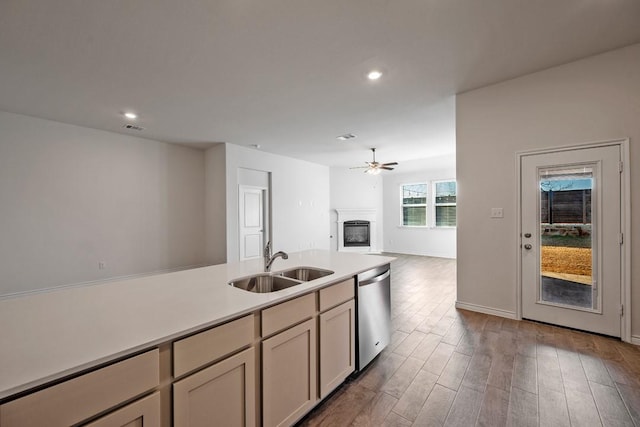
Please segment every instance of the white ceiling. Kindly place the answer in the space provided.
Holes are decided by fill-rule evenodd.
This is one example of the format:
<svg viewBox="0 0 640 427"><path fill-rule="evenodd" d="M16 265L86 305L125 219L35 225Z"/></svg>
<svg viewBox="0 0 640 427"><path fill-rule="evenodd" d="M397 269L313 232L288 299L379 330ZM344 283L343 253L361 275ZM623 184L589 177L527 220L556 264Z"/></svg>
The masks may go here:
<svg viewBox="0 0 640 427"><path fill-rule="evenodd" d="M455 151L454 94L627 45L640 42L640 1L636 0L250 0L116 0L102 1L0 0L0 110L165 141L201 146L220 141L246 146L259 143L262 150L333 166L357 165L370 158L369 147L377 147L378 161L400 161L444 155ZM131 110L140 114L135 123L147 129L141 132L125 130L122 112ZM377 67L386 74L375 84L365 79L366 72ZM340 142L334 138L347 132L359 135L353 142Z"/></svg>

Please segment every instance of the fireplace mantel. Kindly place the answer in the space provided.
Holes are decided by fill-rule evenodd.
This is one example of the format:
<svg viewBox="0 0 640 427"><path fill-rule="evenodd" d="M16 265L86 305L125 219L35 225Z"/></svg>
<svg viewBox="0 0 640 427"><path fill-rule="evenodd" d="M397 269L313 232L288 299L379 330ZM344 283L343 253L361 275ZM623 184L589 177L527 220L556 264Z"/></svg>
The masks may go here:
<svg viewBox="0 0 640 427"><path fill-rule="evenodd" d="M372 253L378 253L377 244L377 227L376 223L377 215L376 209L336 209L337 214L338 236L338 251L347 252ZM355 220L369 221L370 225L370 246L346 247L344 245L344 222L347 221L357 221Z"/></svg>

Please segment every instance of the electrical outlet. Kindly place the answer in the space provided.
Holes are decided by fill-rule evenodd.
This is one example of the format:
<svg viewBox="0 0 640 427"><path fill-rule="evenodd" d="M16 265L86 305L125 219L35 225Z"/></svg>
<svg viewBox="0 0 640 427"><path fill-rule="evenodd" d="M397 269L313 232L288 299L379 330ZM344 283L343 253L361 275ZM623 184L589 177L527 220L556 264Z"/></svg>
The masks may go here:
<svg viewBox="0 0 640 427"><path fill-rule="evenodd" d="M104 270L106 267L106 263L104 262L100 262L98 263L98 267L100 270Z"/></svg>
<svg viewBox="0 0 640 427"><path fill-rule="evenodd" d="M491 218L503 218L503 208L491 208Z"/></svg>

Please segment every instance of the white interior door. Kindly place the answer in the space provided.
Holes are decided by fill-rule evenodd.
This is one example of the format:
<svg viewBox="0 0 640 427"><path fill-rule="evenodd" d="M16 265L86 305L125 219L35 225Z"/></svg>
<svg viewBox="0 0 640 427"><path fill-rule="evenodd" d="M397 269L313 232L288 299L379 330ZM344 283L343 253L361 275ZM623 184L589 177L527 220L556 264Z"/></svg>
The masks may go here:
<svg viewBox="0 0 640 427"><path fill-rule="evenodd" d="M266 189L246 186L240 186L239 197L239 238L240 260L245 260L262 256L262 251L264 246L265 234L265 197Z"/></svg>
<svg viewBox="0 0 640 427"><path fill-rule="evenodd" d="M522 314L524 318L620 337L621 333L621 295L622 275L621 252L621 154L619 145L606 146L527 155L521 156L521 254Z"/></svg>

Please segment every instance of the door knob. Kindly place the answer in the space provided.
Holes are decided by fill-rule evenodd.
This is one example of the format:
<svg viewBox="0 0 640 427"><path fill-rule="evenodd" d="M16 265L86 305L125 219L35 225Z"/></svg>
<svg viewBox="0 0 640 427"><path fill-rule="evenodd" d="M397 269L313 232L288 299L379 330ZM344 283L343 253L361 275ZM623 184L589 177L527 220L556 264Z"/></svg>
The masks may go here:
<svg viewBox="0 0 640 427"><path fill-rule="evenodd" d="M532 245L530 244L525 244L524 247L526 250L530 250L532 249Z"/></svg>
<svg viewBox="0 0 640 427"><path fill-rule="evenodd" d="M531 238L532 234L531 236L531 233L525 233L524 236L526 238Z"/></svg>

